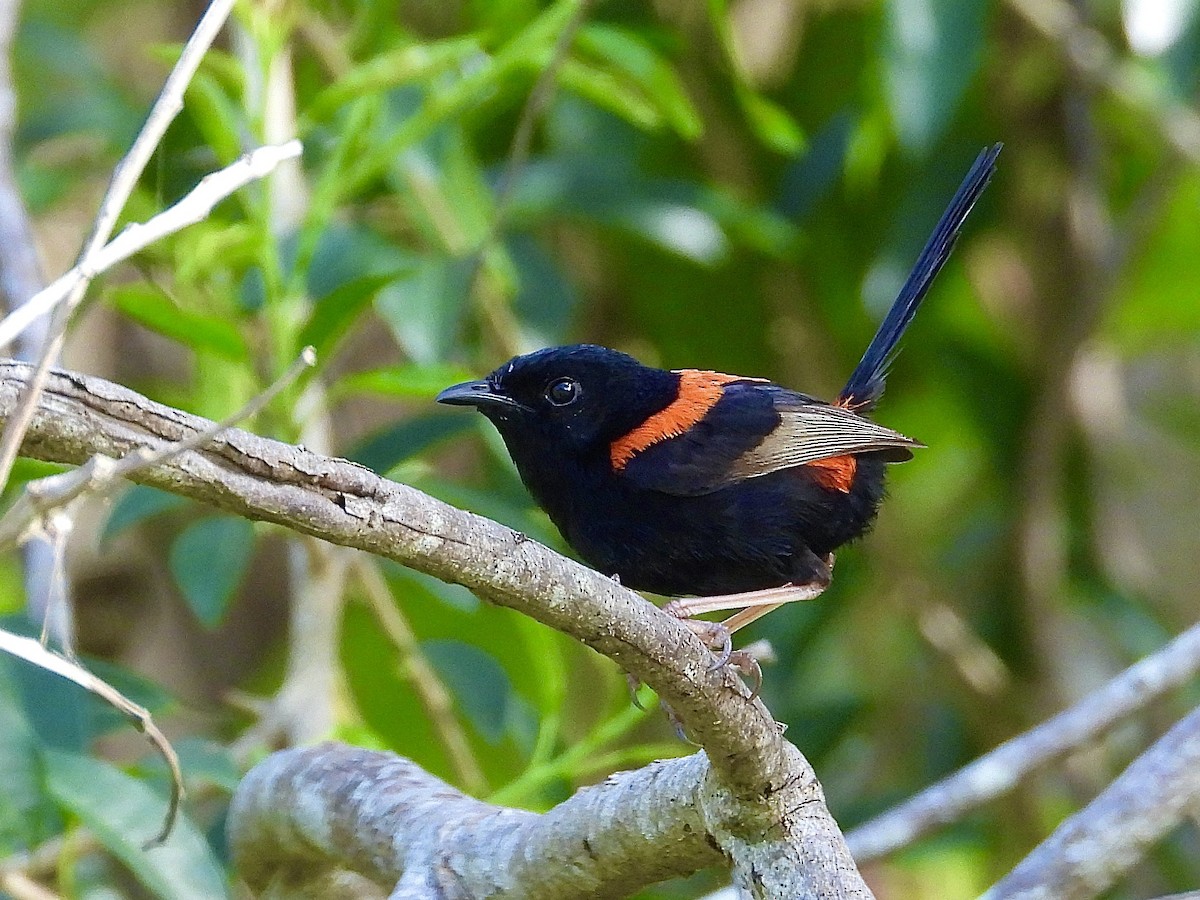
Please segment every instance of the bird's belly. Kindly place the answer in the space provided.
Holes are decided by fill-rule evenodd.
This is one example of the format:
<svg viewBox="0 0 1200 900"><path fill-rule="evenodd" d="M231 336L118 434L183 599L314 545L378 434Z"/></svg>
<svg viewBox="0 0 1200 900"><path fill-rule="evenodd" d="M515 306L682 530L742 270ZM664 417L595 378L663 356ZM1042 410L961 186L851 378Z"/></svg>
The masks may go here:
<svg viewBox="0 0 1200 900"><path fill-rule="evenodd" d="M610 485L597 488L583 508L554 518L570 544L592 566L634 588L669 595L712 595L756 590L812 580L821 568L820 558L868 529L882 495L883 463L863 455L850 493L824 488L801 469L786 470L738 483L706 495L687 497Z"/></svg>

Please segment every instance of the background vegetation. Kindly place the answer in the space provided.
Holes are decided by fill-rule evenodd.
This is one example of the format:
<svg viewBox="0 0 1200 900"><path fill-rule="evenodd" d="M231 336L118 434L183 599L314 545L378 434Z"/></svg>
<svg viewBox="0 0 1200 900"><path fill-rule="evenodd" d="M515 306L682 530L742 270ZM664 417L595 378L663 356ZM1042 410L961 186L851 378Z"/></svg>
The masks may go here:
<svg viewBox="0 0 1200 900"><path fill-rule="evenodd" d="M999 173L905 344L878 418L930 447L892 473L890 498L872 535L840 554L835 584L819 602L782 609L751 629L776 650L762 694L821 776L835 817L848 829L1064 707L1195 620L1200 483L1199 120L1194 104L1200 61L1196 0L1069 3L1061 0L756 0L693 2L266 0L243 3L226 42L209 55L127 215L141 220L253 145L300 136L305 158L95 285L64 362L206 416L225 416L285 369L304 344L316 344L320 368L248 427L349 458L566 549L523 490L497 438L480 417L433 408L437 389L537 346L586 340L625 349L649 363L757 374L826 398L838 392L959 178L983 144L1005 141ZM239 771L268 745L325 734L398 752L479 797L541 809L612 770L690 751L658 713L635 710L613 665L539 625L400 567L357 562L332 587L344 595L333 687L282 714L253 700L278 691L286 668L287 614L306 545L282 533L138 487L81 519L69 556L79 644L90 665L148 703L179 743L192 793L186 850L141 855L161 816L163 773L113 715L15 661L0 663L0 852L69 896L213 896L226 879L221 810ZM11 54L20 120L13 154L48 276L69 267L105 183L203 6L150 0L28 0ZM961 898L980 893L1198 699L1195 686L975 815L866 871L879 896ZM1112 897L1143 897L1200 885L1200 836L1189 826L1162 845ZM0 568L0 604L14 628L27 603L15 555ZM696 897L721 883L719 872L645 892L645 898ZM48 469L22 463L22 479Z"/></svg>

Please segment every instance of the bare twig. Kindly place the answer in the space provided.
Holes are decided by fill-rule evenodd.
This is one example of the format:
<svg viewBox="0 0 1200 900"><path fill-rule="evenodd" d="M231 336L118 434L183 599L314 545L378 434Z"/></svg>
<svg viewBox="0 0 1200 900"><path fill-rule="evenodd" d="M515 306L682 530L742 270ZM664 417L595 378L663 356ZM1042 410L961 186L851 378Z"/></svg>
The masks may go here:
<svg viewBox="0 0 1200 900"><path fill-rule="evenodd" d="M478 294L480 304L505 352L515 355L529 348L522 346L519 323L515 319L510 308L498 298L479 288L480 275L487 252L501 235L519 176L529 159L536 123L553 97L560 71L566 61L577 33L586 20L592 0L575 0L575 7L559 32L549 60L538 76L520 113L506 162L497 184L492 217L487 233L473 258L467 283L470 292Z"/></svg>
<svg viewBox="0 0 1200 900"><path fill-rule="evenodd" d="M15 177L13 140L17 123L17 95L12 81L11 48L21 8L20 0L1 0L0 5L0 295L5 313L12 312L42 290L44 282L27 210ZM51 634L68 652L73 645L73 619L68 581L62 574L64 567L58 544L36 537L25 543L21 550L27 609L33 621L42 623L43 631ZM16 356L25 361L35 361L45 338L46 324L43 318L39 327L27 330L16 346Z"/></svg>
<svg viewBox="0 0 1200 900"><path fill-rule="evenodd" d="M316 359L314 350L308 346L279 379L230 416L180 440L151 450L144 447L138 447L117 461L99 454L76 470L47 477L30 483L26 490L0 520L0 550L20 541L38 527L37 523L53 510L66 506L87 492L89 496L102 495L125 480L134 479L139 471L161 465L176 457L205 446L227 429L256 415L287 387L295 381L304 370L315 365Z"/></svg>
<svg viewBox="0 0 1200 900"><path fill-rule="evenodd" d="M1136 760L1089 805L1066 821L1009 874L984 895L984 900L1016 898L1023 900L1085 900L1100 895L1142 858L1147 849L1175 828L1200 806L1200 708L1181 719L1171 730Z"/></svg>
<svg viewBox="0 0 1200 900"><path fill-rule="evenodd" d="M71 296L73 289L140 251L152 243L206 218L215 206L238 189L268 174L281 162L299 157L302 149L298 140L283 145L260 147L227 167L204 177L190 192L169 208L146 222L130 224L114 240L97 251L87 260L70 270L0 322L0 349L7 345L38 319L55 309Z"/></svg>
<svg viewBox="0 0 1200 900"><path fill-rule="evenodd" d="M857 862L873 860L906 846L937 827L956 821L969 811L1007 792L1033 771L1095 739L1124 718L1140 710L1165 693L1185 683L1200 672L1200 625L1197 624L1151 655L1132 666L1078 704L1025 733L1005 743L948 778L847 834L847 841Z"/></svg>
<svg viewBox="0 0 1200 900"><path fill-rule="evenodd" d="M158 835L148 841L146 847L163 843L171 833L184 793L182 774L176 753L169 742L155 724L146 709L130 700L106 682L89 673L79 665L49 650L36 640L12 634L0 628L0 650L62 677L99 696L130 719L147 737L166 762L171 773L172 789L163 825Z"/></svg>
<svg viewBox="0 0 1200 900"><path fill-rule="evenodd" d="M486 780L465 733L454 713L452 698L441 679L426 658L409 623L398 607L376 561L370 557L361 554L355 561L354 569L371 608L384 631L399 653L400 671L420 699L428 713L431 725L440 738L457 778L468 793L481 794L487 787Z"/></svg>
<svg viewBox="0 0 1200 900"><path fill-rule="evenodd" d="M486 600L519 610L590 645L654 688L675 711L692 739L706 748L706 776L734 804L706 810L709 836L733 864L735 882L748 888L754 880L769 895L801 897L870 897L827 809L810 765L782 736L769 713L728 670L710 670L710 656L691 630L622 586L498 524L444 504L410 487L388 481L359 466L230 428L211 445L137 472L134 479L252 518L279 523L299 532L381 555L448 581L463 584ZM23 453L60 462L78 463L98 454L120 457L139 446L157 447L208 427L207 422L100 379L66 373L52 375L23 445ZM0 362L0 417L10 414L30 369L23 364ZM479 867L495 862L502 847L479 847ZM279 806L278 815L288 817L304 811Z"/></svg>
<svg viewBox="0 0 1200 900"><path fill-rule="evenodd" d="M201 61L232 9L234 0L213 0L185 46L128 154L118 164L76 268L81 274L68 290L64 303L56 310L33 374L25 388L26 392L13 416L7 420L0 442L0 486L7 484L24 432L33 413L50 365L60 355L70 317L81 301L96 271L93 258L106 244L140 176L170 124L183 106L184 92Z"/></svg>

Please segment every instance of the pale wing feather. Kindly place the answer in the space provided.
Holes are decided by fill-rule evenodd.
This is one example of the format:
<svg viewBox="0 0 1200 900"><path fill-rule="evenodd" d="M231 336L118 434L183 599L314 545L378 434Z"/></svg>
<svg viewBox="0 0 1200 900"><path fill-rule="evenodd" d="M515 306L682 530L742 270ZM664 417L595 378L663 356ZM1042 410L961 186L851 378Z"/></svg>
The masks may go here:
<svg viewBox="0 0 1200 900"><path fill-rule="evenodd" d="M729 472L729 480L750 478L836 456L871 451L892 451L889 463L912 459L912 448L921 448L923 444L843 408L817 403L807 403L780 409L781 423L762 443L743 454L735 460Z"/></svg>

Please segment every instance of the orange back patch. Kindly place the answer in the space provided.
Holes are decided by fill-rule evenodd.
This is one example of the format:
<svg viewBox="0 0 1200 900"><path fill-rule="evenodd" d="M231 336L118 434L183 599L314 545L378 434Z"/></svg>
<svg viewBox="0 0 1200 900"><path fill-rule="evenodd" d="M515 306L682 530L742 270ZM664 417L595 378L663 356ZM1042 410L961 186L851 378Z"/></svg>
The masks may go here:
<svg viewBox="0 0 1200 900"><path fill-rule="evenodd" d="M857 466L856 458L852 455L838 456L815 460L806 464L805 467L816 482L826 489L849 493L853 483Z"/></svg>
<svg viewBox="0 0 1200 900"><path fill-rule="evenodd" d="M677 372L680 380L676 399L665 408L649 417L646 421L610 445L610 459L614 471L621 471L635 455L661 441L681 435L701 420L720 399L726 383L742 380L754 380L712 371L684 369Z"/></svg>

